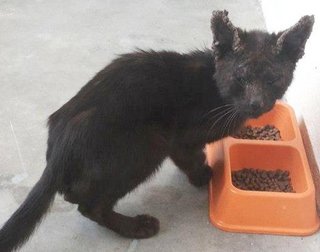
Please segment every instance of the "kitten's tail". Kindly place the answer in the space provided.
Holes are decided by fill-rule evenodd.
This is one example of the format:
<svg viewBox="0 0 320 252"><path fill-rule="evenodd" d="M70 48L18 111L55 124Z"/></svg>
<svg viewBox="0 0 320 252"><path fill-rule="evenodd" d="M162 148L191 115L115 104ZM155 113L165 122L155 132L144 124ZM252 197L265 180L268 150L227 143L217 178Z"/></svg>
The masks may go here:
<svg viewBox="0 0 320 252"><path fill-rule="evenodd" d="M53 171L49 163L45 170L40 179L33 188L25 200L22 204L11 217L4 225L0 231L0 252L6 252L14 250L20 247L29 237L33 232L36 226L44 215L50 206L54 198L56 191L56 176L54 176Z"/></svg>

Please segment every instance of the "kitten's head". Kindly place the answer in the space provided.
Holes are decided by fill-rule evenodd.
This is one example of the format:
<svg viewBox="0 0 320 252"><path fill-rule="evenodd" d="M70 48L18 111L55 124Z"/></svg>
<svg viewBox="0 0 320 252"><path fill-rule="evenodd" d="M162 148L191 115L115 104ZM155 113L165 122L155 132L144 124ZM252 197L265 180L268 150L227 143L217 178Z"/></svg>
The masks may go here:
<svg viewBox="0 0 320 252"><path fill-rule="evenodd" d="M271 34L260 31L253 31L247 32L236 27L229 20L227 11L214 11L211 21L211 26L214 37L212 49L214 54L216 71L214 76L221 96L226 102L233 104L244 118L255 118L268 111L272 108L276 100L282 97L292 81L293 73L297 61L303 56L305 44L311 33L314 21L314 16L305 16L300 19L299 22L290 28L277 34Z"/></svg>

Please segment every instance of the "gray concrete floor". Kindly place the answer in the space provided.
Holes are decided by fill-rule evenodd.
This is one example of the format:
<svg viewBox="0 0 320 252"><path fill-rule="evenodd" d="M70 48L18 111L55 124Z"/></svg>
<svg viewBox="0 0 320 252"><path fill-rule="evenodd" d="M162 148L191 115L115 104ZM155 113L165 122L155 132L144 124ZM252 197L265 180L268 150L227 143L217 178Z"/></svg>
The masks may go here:
<svg viewBox="0 0 320 252"><path fill-rule="evenodd" d="M212 40L209 25L211 11L215 9L228 9L234 24L247 28L265 28L262 11L258 0L238 1L233 0L195 1L189 0L181 1L155 0L145 1L63 0L50 1L34 0L0 1L0 157L0 224L4 222L22 202L30 189L38 179L45 165L46 136L46 118L69 99L98 71L119 53L128 52L137 47L145 49L170 49L183 52L196 48L210 46ZM296 237L227 233L217 229L208 222L207 190L193 188L170 161L166 159L159 173L124 199L120 201L117 208L123 213L131 215L148 213L159 218L161 222L161 231L156 237L142 241L124 239L81 216L76 210L76 206L63 201L61 197L57 196L51 211L31 239L20 251L39 251L164 251L319 251L320 237L319 233L309 237Z"/></svg>

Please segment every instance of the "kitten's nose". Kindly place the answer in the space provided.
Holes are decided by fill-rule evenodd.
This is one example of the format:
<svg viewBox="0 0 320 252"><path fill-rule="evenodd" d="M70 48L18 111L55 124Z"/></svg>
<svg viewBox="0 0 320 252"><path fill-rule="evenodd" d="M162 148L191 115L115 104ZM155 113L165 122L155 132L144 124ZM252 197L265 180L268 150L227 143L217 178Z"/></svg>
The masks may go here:
<svg viewBox="0 0 320 252"><path fill-rule="evenodd" d="M261 108L261 105L259 101L257 100L251 100L249 104L251 109L253 110L257 110Z"/></svg>

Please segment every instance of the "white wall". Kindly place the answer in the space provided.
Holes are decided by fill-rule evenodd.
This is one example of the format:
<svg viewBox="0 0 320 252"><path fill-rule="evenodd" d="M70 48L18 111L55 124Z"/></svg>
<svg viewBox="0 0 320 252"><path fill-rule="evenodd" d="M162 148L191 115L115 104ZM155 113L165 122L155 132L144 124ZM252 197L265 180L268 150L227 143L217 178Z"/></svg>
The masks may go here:
<svg viewBox="0 0 320 252"><path fill-rule="evenodd" d="M262 9L264 14L268 31L275 32L286 29L297 22L303 15L312 14L315 16L315 22L312 33L307 43L304 57L299 61L295 73L294 79L286 95L287 102L292 105L299 117L302 116L305 122L309 135L317 163L320 164L320 1L314 0L305 0L301 1L291 0L261 0Z"/></svg>

